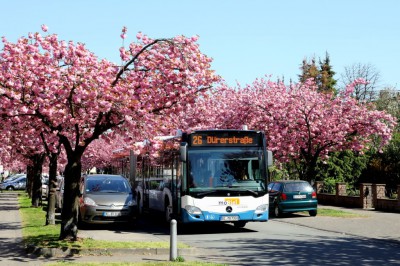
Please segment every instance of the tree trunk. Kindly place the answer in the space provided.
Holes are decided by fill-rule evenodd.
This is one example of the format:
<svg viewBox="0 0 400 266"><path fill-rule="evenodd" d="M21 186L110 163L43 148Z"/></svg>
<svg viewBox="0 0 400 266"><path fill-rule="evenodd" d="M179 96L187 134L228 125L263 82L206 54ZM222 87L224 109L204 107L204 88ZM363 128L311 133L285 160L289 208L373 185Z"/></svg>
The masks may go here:
<svg viewBox="0 0 400 266"><path fill-rule="evenodd" d="M30 199L31 197L32 199L33 182L33 175L34 177L33 170L33 166L29 165L27 167L27 176L26 191Z"/></svg>
<svg viewBox="0 0 400 266"><path fill-rule="evenodd" d="M48 191L49 189L48 198L48 202L46 218L46 225L54 225L55 223L55 204L56 198L55 196L57 184L57 166L58 154L54 153L52 153L49 157L50 162L49 165L49 178Z"/></svg>
<svg viewBox="0 0 400 266"><path fill-rule="evenodd" d="M75 156L68 156L68 162L66 166L65 171L64 182L65 180L64 192L63 209L61 217L62 218L61 225L61 229L59 239L62 240L66 239L73 240L77 240L78 227L79 203L80 188L81 170L82 169L81 162L81 156Z"/></svg>
<svg viewBox="0 0 400 266"><path fill-rule="evenodd" d="M301 167L302 170L300 174L300 179L305 180L311 183L312 183L317 180L316 179L317 173L316 169L319 156L323 148L316 149L313 155L310 151L312 149L310 148L309 147L308 151L301 149L301 156L303 159L300 163L302 164Z"/></svg>
<svg viewBox="0 0 400 266"><path fill-rule="evenodd" d="M42 181L41 183L42 171L43 163L45 158L45 154L37 154L32 157L33 169L33 175L32 194L32 198L31 203L32 201L32 207L39 207L40 204L41 206L42 192Z"/></svg>

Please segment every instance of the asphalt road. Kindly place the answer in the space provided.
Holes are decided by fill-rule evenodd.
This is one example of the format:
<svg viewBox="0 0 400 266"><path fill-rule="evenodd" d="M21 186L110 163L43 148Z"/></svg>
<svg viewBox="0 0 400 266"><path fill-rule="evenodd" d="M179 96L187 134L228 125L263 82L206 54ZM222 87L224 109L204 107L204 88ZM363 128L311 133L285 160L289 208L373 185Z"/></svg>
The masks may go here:
<svg viewBox="0 0 400 266"><path fill-rule="evenodd" d="M182 241L191 245L204 248L211 252L201 259L205 260L222 262L231 265L400 265L400 255L399 251L400 245L396 243L361 237L311 228L284 222L280 220L272 220L267 223L251 223L243 230L223 228L211 232L207 227L197 233L180 236Z"/></svg>

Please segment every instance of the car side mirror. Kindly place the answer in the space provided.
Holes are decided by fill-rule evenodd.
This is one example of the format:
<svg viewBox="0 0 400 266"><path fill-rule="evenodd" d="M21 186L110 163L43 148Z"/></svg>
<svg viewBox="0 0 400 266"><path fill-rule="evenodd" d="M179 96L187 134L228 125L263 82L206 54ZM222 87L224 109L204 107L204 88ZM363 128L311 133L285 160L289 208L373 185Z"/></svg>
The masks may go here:
<svg viewBox="0 0 400 266"><path fill-rule="evenodd" d="M186 162L187 158L186 159L187 147L188 144L186 142L182 142L180 145L180 159L182 162Z"/></svg>

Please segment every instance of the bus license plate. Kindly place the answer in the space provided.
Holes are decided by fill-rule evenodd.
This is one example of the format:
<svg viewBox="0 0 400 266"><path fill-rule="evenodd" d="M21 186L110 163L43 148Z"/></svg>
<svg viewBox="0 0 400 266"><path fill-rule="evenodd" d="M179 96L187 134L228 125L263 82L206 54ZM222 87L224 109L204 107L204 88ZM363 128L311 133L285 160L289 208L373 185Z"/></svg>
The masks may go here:
<svg viewBox="0 0 400 266"><path fill-rule="evenodd" d="M103 212L103 216L108 217L114 217L121 216L121 213L119 212Z"/></svg>
<svg viewBox="0 0 400 266"><path fill-rule="evenodd" d="M222 216L221 219L221 221L237 221L239 220L239 216Z"/></svg>

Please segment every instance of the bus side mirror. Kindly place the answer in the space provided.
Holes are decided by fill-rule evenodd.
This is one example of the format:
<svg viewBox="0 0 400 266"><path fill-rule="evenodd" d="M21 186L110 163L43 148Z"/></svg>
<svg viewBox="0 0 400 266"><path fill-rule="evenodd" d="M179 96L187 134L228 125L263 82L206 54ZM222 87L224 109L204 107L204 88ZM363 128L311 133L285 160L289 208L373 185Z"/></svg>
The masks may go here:
<svg viewBox="0 0 400 266"><path fill-rule="evenodd" d="M272 166L273 164L273 156L272 151L268 150L267 153L267 164L268 166Z"/></svg>
<svg viewBox="0 0 400 266"><path fill-rule="evenodd" d="M187 144L186 142L182 142L180 145L180 159L182 162L186 162L187 158L186 159L187 149Z"/></svg>

